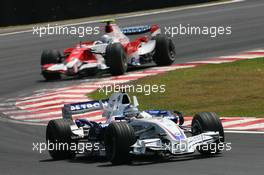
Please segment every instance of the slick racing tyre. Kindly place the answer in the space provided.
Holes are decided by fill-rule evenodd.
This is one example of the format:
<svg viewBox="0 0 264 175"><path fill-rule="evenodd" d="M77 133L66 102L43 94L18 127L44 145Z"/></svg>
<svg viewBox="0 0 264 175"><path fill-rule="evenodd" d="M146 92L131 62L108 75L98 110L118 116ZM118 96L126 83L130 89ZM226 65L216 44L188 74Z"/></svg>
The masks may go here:
<svg viewBox="0 0 264 175"><path fill-rule="evenodd" d="M219 143L224 142L224 132L222 124L219 118L216 114L217 113L209 112L202 112L195 115L192 120L191 129L193 135L197 135L203 133L207 131L212 131L219 132L220 139L213 143L205 145L198 146L197 149L201 154L213 154L218 153L220 152L219 147Z"/></svg>
<svg viewBox="0 0 264 175"><path fill-rule="evenodd" d="M158 35L155 37L156 43L155 52L153 56L153 59L155 63L159 66L165 66L170 65L175 61L176 57L176 52L174 44L172 40L165 35Z"/></svg>
<svg viewBox="0 0 264 175"><path fill-rule="evenodd" d="M122 122L117 122L115 123L111 123L107 128L105 132L105 141L106 155L108 160L113 164L120 164L125 163L129 161L129 156L130 146L134 144L136 141L136 139L134 131L132 127L126 123Z"/></svg>
<svg viewBox="0 0 264 175"><path fill-rule="evenodd" d="M47 126L46 131L46 141L49 147L49 153L52 158L56 160L67 159L76 157L75 156L75 150L71 150L70 147L72 143L74 143L71 138L71 132L70 125L74 124L73 123L73 121L69 119L58 119L54 120L50 120Z"/></svg>
<svg viewBox="0 0 264 175"><path fill-rule="evenodd" d="M46 64L54 64L61 63L62 61L60 52L56 50L45 50L42 52L41 59L41 66L45 65ZM56 80L61 78L60 73L56 72L52 72L42 71L42 73L43 77L47 80Z"/></svg>
<svg viewBox="0 0 264 175"><path fill-rule="evenodd" d="M106 64L110 69L110 73L113 75L123 75L127 70L128 65L127 64L127 60L126 53L123 47L120 43L112 43L114 44L109 44L106 49L106 54L105 56Z"/></svg>

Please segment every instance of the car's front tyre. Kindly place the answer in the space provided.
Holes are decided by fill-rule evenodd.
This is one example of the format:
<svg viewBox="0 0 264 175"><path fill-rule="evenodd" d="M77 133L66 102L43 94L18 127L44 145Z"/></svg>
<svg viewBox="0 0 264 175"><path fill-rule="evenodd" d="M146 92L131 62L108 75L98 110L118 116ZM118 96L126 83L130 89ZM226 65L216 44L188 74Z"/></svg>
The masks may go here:
<svg viewBox="0 0 264 175"><path fill-rule="evenodd" d="M129 161L129 156L130 146L132 146L136 141L134 130L131 126L124 122L118 122L114 123L111 123L107 128L105 132L105 138L104 143L105 141L106 155L108 160L113 164L121 164L125 163Z"/></svg>
<svg viewBox="0 0 264 175"><path fill-rule="evenodd" d="M71 150L71 144L74 143L71 138L71 132L70 125L74 124L72 120L68 119L58 119L54 120L50 120L47 126L46 131L46 141L49 147L49 153L52 158L56 160L65 159L67 159L75 157L75 150Z"/></svg>
<svg viewBox="0 0 264 175"><path fill-rule="evenodd" d="M127 62L127 58L125 50L121 43L113 43L111 44L109 44L106 48L106 52L105 56L106 64L109 68L111 74L114 75L123 75L127 70L128 66Z"/></svg>
<svg viewBox="0 0 264 175"><path fill-rule="evenodd" d="M219 136L220 136L219 140L218 140L211 144L203 145L197 147L197 150L202 154L213 154L218 153L222 150L219 149L219 144L222 142L224 142L224 130L221 122L219 118L216 113L212 112L202 112L195 115L192 120L191 129L193 135L196 135L209 131L219 132Z"/></svg>

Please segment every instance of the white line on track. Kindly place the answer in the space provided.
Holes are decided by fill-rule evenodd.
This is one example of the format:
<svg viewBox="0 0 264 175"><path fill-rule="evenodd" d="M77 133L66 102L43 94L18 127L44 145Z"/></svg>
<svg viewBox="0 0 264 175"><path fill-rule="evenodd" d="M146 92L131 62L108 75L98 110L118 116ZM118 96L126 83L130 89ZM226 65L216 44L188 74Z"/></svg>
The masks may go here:
<svg viewBox="0 0 264 175"><path fill-rule="evenodd" d="M250 131L236 130L226 130L223 132L227 133L242 134L264 134L264 131Z"/></svg>
<svg viewBox="0 0 264 175"><path fill-rule="evenodd" d="M235 55L221 56L220 55L219 59L224 58L232 58L247 59L253 59L259 57L263 57L263 55L261 55L255 54L257 55L253 54L246 54L236 55L238 54Z"/></svg>
<svg viewBox="0 0 264 175"><path fill-rule="evenodd" d="M136 17L146 16L158 14L174 12L179 11L188 10L192 9L208 7L220 5L235 3L244 1L246 0L230 0L232 1L218 2L206 4L201 4L189 6L183 7L178 7L171 9L165 9L157 10L149 12L138 12L138 14L123 15L121 16L115 17L115 19L124 19ZM103 18L102 19L86 21L87 22L69 23L71 24L60 25L63 27L81 25L95 23L100 22ZM4 33L0 34L0 38L2 36L4 36L19 34L33 32L32 28L27 30L12 32Z"/></svg>
<svg viewBox="0 0 264 175"><path fill-rule="evenodd" d="M264 126L264 121L259 121L259 123L253 124L246 126L236 126L232 127L232 129L237 130L244 130L251 131L256 129L257 127L258 130L263 129L264 131L264 127L263 124Z"/></svg>
<svg viewBox="0 0 264 175"><path fill-rule="evenodd" d="M61 104L60 105L56 105L47 107L32 109L22 110L8 111L4 112L4 114L9 115L13 115L23 113L38 112L47 110L51 110L55 108L56 110L56 108L60 108L60 109L65 105Z"/></svg>
<svg viewBox="0 0 264 175"><path fill-rule="evenodd" d="M82 98L85 96L82 94L69 94L61 92L59 93L55 93L57 94L50 93L39 95L35 95L19 99L17 103L23 102L38 101L40 99L45 100L43 99L48 99L46 100L53 98L62 98L60 99L67 98Z"/></svg>
<svg viewBox="0 0 264 175"><path fill-rule="evenodd" d="M194 64L195 65L191 65L181 66L176 66L176 69L174 70L178 69L191 68L198 66Z"/></svg>
<svg viewBox="0 0 264 175"><path fill-rule="evenodd" d="M62 115L62 114L61 110L59 110L52 112L48 112L37 114L20 115L12 116L11 114L10 118L14 119L18 119L22 120L23 119L34 118L36 119L45 117L48 118L49 116L56 115ZM60 117L61 119L61 116Z"/></svg>
<svg viewBox="0 0 264 175"><path fill-rule="evenodd" d="M223 126L226 127L228 127L232 125L237 125L242 124L246 122L250 122L254 121L252 122L256 121L256 118L244 118L246 119L241 118L240 120L230 121L223 122Z"/></svg>
<svg viewBox="0 0 264 175"><path fill-rule="evenodd" d="M87 99L85 95L82 95L77 97L73 97L69 96L71 97L65 96L66 97L60 96L54 96L39 98L34 99L30 100L28 100L20 101L16 102L16 106L20 106L24 104L35 103L43 102L45 101L49 101L61 99L62 100L66 99L79 100L86 100L87 102Z"/></svg>
<svg viewBox="0 0 264 175"><path fill-rule="evenodd" d="M202 61L195 61L189 62L187 63L201 64L220 64L225 63L234 62L234 60L217 60L219 61L215 60L206 60Z"/></svg>
<svg viewBox="0 0 264 175"><path fill-rule="evenodd" d="M30 104L26 104L22 106L18 106L22 109L24 109L37 107L51 104L59 104L70 103L74 103L77 101L75 100L69 100L59 99L57 100L47 101L35 103Z"/></svg>

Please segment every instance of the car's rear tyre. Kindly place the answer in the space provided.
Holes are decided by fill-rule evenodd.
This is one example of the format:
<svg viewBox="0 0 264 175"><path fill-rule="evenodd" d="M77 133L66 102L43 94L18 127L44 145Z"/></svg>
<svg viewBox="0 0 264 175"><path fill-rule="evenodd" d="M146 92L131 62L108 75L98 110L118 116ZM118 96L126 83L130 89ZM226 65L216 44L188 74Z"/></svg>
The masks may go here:
<svg viewBox="0 0 264 175"><path fill-rule="evenodd" d="M46 141L48 145L49 143L49 153L52 158L56 160L74 158L75 156L75 150L71 150L70 148L72 143L74 143L71 138L71 132L70 125L74 124L72 120L68 119L57 119L55 120L50 120L47 126L46 131Z"/></svg>
<svg viewBox="0 0 264 175"><path fill-rule="evenodd" d="M62 59L60 52L56 50L45 50L42 52L41 59L41 66L42 66L46 64L55 64L60 63L62 62L61 57ZM56 72L52 72L42 71L42 73L43 77L47 80L57 80L61 78L61 77L60 73Z"/></svg>
<svg viewBox="0 0 264 175"><path fill-rule="evenodd" d="M219 150L219 143L224 142L224 130L221 122L219 118L216 113L212 112L202 112L197 114L193 117L191 127L192 133L193 135L197 135L203 133L207 131L212 131L219 132L220 139L211 144L207 145L198 146L197 149L201 154L213 154L218 153L222 150Z"/></svg>
<svg viewBox="0 0 264 175"><path fill-rule="evenodd" d="M176 57L176 50L173 41L165 35L158 35L156 36L155 37L156 43L155 52L153 56L153 59L155 63L159 66L163 66L170 65L175 61Z"/></svg>
<svg viewBox="0 0 264 175"><path fill-rule="evenodd" d="M109 44L106 49L106 54L105 56L106 64L109 68L112 75L123 75L127 70L128 65L127 64L127 60L126 53L123 47L120 43L112 43L114 44Z"/></svg>
<svg viewBox="0 0 264 175"><path fill-rule="evenodd" d="M126 123L122 122L117 122L115 123L111 123L107 128L105 132L105 141L106 155L108 160L113 164L122 164L127 162L130 160L129 153L131 144L132 145L136 142L136 138L135 135L134 130L131 126Z"/></svg>

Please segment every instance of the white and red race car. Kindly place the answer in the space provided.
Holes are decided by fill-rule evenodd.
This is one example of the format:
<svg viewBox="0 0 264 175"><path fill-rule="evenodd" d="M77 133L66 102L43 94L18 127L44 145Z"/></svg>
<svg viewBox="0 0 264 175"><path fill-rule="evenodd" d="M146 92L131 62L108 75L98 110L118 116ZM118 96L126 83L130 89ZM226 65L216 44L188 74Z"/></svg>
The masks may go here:
<svg viewBox="0 0 264 175"><path fill-rule="evenodd" d="M113 22L115 21L107 20L105 27L105 33L100 40L84 42L79 43L74 47L65 49L62 56L58 50L44 50L41 56L41 70L42 74L46 80L53 80L60 79L62 74L67 76L84 75L91 75L101 70L108 70L113 75L123 75L127 70L128 66L139 66L154 61L159 66L164 66L172 64L175 60L176 53L174 44L171 39L166 36L161 34L160 28L156 25L148 26L143 26L120 28ZM145 33L149 33L148 37L146 35L139 37L132 41L126 35L143 34Z"/></svg>

